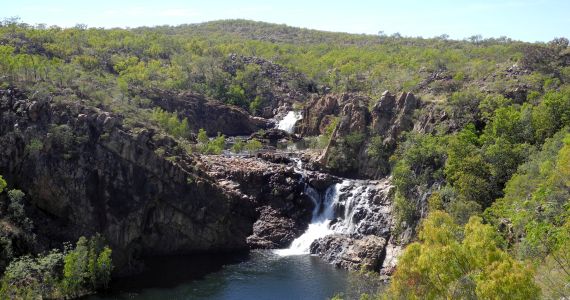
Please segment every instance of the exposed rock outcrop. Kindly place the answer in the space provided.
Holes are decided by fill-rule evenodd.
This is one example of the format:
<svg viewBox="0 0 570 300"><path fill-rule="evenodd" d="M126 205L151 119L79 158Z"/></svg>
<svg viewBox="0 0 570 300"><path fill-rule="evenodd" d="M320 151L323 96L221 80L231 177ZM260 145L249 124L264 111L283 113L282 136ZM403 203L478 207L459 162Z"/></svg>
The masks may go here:
<svg viewBox="0 0 570 300"><path fill-rule="evenodd" d="M388 91L385 91L379 101L374 106L372 110L372 133L383 138L383 144L389 148L393 148L399 135L403 132L409 130L413 127L412 114L414 109L418 108L418 101L412 93L401 93L398 99Z"/></svg>
<svg viewBox="0 0 570 300"><path fill-rule="evenodd" d="M328 94L323 96L313 96L306 104L303 110L303 119L300 120L297 125L297 132L304 136L318 135L324 133L325 129L340 112L338 95L334 94Z"/></svg>
<svg viewBox="0 0 570 300"><path fill-rule="evenodd" d="M320 239L314 242L311 246L311 253L316 254L326 261L342 268L355 271L363 269L373 271L379 271L384 260L385 255L386 239L373 235L368 235L358 239L352 238L346 235L338 234L333 234Z"/></svg>
<svg viewBox="0 0 570 300"><path fill-rule="evenodd" d="M301 138L295 134L290 134L286 131L279 129L273 128L260 132L253 133L250 137L250 139L256 139L264 142L264 143L276 146L278 142L285 143L289 141L297 141Z"/></svg>
<svg viewBox="0 0 570 300"><path fill-rule="evenodd" d="M133 266L133 257L209 251L231 251L269 245L265 242L249 242L248 237L254 234L254 224L260 219L274 224L274 230L265 230L257 240L269 241L275 245L283 245L305 227L309 221L312 204L303 194L303 186L299 181L299 176L289 167L255 159L242 159L237 162L230 158L189 156L171 139L149 129L124 127L120 116L78 103L33 102L13 90L0 91L0 172L7 180L30 195L32 205L41 217L34 218L39 237L48 237L52 244L45 247L59 246L64 241L74 241L81 235L103 234L113 249L114 260L119 270L127 270Z"/></svg>
<svg viewBox="0 0 570 300"><path fill-rule="evenodd" d="M332 172L346 176L362 178L380 178L387 175L389 170L388 159L395 149L396 142L402 132L412 130L414 125L413 116L414 112L421 104L412 93L402 93L397 97L386 91L369 113L368 106L370 99L364 96L345 94L342 98L344 103L338 116L340 120L334 131L330 142L319 160L322 164L328 167ZM306 122L302 129L313 133L316 127L311 122ZM368 147L380 148L373 151L380 154L370 158ZM319 115L311 117L314 121L325 118ZM371 146L372 138L381 140Z"/></svg>
<svg viewBox="0 0 570 300"><path fill-rule="evenodd" d="M225 104L216 100L207 99L200 95L188 92L178 94L170 92L156 90L148 94L154 105L170 112L178 112L181 117L188 118L188 123L191 130L196 132L201 128L205 129L209 135L214 136L219 132L223 134L231 136L238 135L249 135L261 129L268 129L274 126L272 121L258 117L253 117L246 111L239 107Z"/></svg>

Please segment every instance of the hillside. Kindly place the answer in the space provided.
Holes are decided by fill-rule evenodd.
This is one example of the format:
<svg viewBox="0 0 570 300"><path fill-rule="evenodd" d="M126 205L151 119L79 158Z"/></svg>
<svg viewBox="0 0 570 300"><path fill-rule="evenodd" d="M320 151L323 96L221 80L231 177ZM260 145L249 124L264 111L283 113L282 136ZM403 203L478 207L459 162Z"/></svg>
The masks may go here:
<svg viewBox="0 0 570 300"><path fill-rule="evenodd" d="M25 298L25 293L47 297L81 296L105 287L110 279L109 256L102 240L112 249L116 275L138 273L144 257L180 254L234 252L258 248L286 248L305 232L326 200L331 187L339 187L329 221L336 234L311 239L310 252L337 266L354 270L363 268L394 278L389 293L397 298L453 298L458 297L503 298L516 291L524 298L568 297L569 200L568 148L570 133L570 47L566 37L540 44L475 36L461 41L450 39L334 33L245 20L228 20L187 25L118 29L35 27L11 19L0 23L0 160L0 184L0 271L5 271L0 295ZM78 240L82 236L94 236L87 252L103 255L100 274L91 262L88 277L70 272L70 252L62 243ZM277 124L292 116L291 131ZM46 275L62 285L44 283ZM78 241L75 250L88 248ZM50 248L63 249L48 255Z"/></svg>

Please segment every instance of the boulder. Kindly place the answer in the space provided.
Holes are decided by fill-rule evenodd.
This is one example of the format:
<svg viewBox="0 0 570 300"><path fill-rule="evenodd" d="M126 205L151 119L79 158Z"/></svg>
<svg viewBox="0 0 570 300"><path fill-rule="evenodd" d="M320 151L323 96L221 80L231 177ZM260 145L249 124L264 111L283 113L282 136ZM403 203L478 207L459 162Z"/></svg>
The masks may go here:
<svg viewBox="0 0 570 300"><path fill-rule="evenodd" d="M310 249L311 254L319 255L323 260L342 268L355 271L363 269L373 271L379 271L384 260L385 255L386 239L373 235L367 235L360 239L356 239L344 234L333 234L317 240L312 243Z"/></svg>

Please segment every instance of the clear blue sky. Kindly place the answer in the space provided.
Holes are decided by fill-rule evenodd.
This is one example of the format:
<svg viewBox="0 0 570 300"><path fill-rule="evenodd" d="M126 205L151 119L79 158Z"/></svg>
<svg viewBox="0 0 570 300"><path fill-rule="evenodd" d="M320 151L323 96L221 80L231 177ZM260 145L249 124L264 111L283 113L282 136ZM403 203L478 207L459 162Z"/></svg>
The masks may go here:
<svg viewBox="0 0 570 300"><path fill-rule="evenodd" d="M417 36L432 37L445 33L456 39L460 39L476 34L491 37L507 36L515 39L529 41L548 41L556 37L570 37L570 0L376 0L346 0L342 1L330 0L283 0L279 1L245 0L241 1L221 0L154 0L105 0L89 1L67 0L3 0L0 18L19 16L23 22L31 24L43 24L70 27L80 23L93 27L129 27L162 25L166 24L173 25L223 19L248 19L322 30L376 34L379 30L389 34L397 32L406 36Z"/></svg>

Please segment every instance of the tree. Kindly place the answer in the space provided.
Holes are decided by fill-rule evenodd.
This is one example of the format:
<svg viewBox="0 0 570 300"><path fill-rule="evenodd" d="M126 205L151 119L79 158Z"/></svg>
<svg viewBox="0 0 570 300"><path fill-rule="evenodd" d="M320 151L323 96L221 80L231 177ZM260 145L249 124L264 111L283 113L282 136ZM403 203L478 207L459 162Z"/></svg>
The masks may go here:
<svg viewBox="0 0 570 300"><path fill-rule="evenodd" d="M64 259L63 284L66 294L74 296L80 295L86 291L95 290L101 287L107 287L110 280L111 273L113 269L111 258L112 251L109 247L105 246L103 239L100 235L96 235L88 239L84 237L80 237L76 244L75 248L66 253Z"/></svg>
<svg viewBox="0 0 570 300"><path fill-rule="evenodd" d="M389 290L389 295L394 298L405 299L429 299L442 298L455 299L470 298L493 299L538 299L540 290L533 281L533 270L516 261L500 248L501 240L492 227L481 223L481 219L473 216L463 229L455 223L449 215L441 211L434 211L423 221L421 230L419 234L419 241L408 245L400 258L398 267L393 277Z"/></svg>

